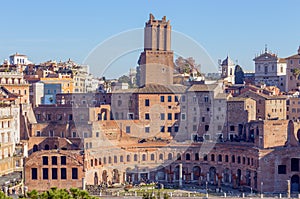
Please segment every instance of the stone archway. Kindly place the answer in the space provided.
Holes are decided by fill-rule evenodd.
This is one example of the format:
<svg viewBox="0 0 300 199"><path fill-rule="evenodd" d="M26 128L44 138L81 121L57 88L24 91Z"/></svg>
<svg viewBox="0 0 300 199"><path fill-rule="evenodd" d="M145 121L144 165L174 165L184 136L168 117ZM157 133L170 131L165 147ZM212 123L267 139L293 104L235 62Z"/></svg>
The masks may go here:
<svg viewBox="0 0 300 199"><path fill-rule="evenodd" d="M216 184L216 168L214 167L210 167L209 172L209 181L214 184Z"/></svg>
<svg viewBox="0 0 300 199"><path fill-rule="evenodd" d="M194 166L193 169L192 173L193 171L193 179L191 180L199 180L200 178L201 172L201 168L198 166Z"/></svg>
<svg viewBox="0 0 300 199"><path fill-rule="evenodd" d="M96 171L94 174L94 185L98 185L98 175Z"/></svg>
<svg viewBox="0 0 300 199"><path fill-rule="evenodd" d="M230 175L231 177L230 171L227 167L226 170L225 168L223 172L225 173L223 173L224 177L223 179L224 183L230 183Z"/></svg>
<svg viewBox="0 0 300 199"><path fill-rule="evenodd" d="M117 169L113 169L113 173L112 177L113 175L112 182L115 183L120 183L120 175L118 170Z"/></svg>
<svg viewBox="0 0 300 199"><path fill-rule="evenodd" d="M107 183L107 179L108 177L107 172L105 169L102 173L102 181L103 183Z"/></svg>
<svg viewBox="0 0 300 199"><path fill-rule="evenodd" d="M298 193L299 191L299 176L297 175L293 175L291 178L291 192L294 193Z"/></svg>
<svg viewBox="0 0 300 199"><path fill-rule="evenodd" d="M237 171L237 180L236 178L237 182L237 185L240 186L241 184L241 175L242 177L241 171L239 168Z"/></svg>
<svg viewBox="0 0 300 199"><path fill-rule="evenodd" d="M179 165L177 165L174 170L174 180L179 180Z"/></svg>

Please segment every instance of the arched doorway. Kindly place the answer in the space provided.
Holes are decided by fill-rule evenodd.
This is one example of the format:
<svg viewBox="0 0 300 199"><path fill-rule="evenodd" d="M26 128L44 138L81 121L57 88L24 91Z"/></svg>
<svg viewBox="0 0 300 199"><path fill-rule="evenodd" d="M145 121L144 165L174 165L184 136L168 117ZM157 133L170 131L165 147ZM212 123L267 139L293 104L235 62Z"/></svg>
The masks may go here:
<svg viewBox="0 0 300 199"><path fill-rule="evenodd" d="M237 185L240 186L241 182L241 171L239 168L237 171Z"/></svg>
<svg viewBox="0 0 300 199"><path fill-rule="evenodd" d="M200 179L201 169L199 166L194 166L193 169L193 179L191 180L199 180Z"/></svg>
<svg viewBox="0 0 300 199"><path fill-rule="evenodd" d="M247 186L251 186L251 171L250 170L246 170L246 177L245 175L246 179L246 184Z"/></svg>
<svg viewBox="0 0 300 199"><path fill-rule="evenodd" d="M115 183L120 183L120 179L119 178L120 174L119 176L119 171L117 169L113 169L113 177L112 182Z"/></svg>
<svg viewBox="0 0 300 199"><path fill-rule="evenodd" d="M39 151L38 150L38 146L35 144L33 147L33 152Z"/></svg>
<svg viewBox="0 0 300 199"><path fill-rule="evenodd" d="M209 181L214 184L216 184L216 168L214 167L210 167L209 172Z"/></svg>
<svg viewBox="0 0 300 199"><path fill-rule="evenodd" d="M292 193L296 193L299 192L299 176L297 175L293 175L291 178L291 191Z"/></svg>
<svg viewBox="0 0 300 199"><path fill-rule="evenodd" d="M175 180L179 180L179 165L175 167L174 172L175 176Z"/></svg>
<svg viewBox="0 0 300 199"><path fill-rule="evenodd" d="M103 183L107 183L107 179L108 177L107 172L105 169L102 173L102 181Z"/></svg>
<svg viewBox="0 0 300 199"><path fill-rule="evenodd" d="M226 169L224 169L223 173L224 171L224 179L223 177L224 183L230 183L230 171L227 167Z"/></svg>
<svg viewBox="0 0 300 199"><path fill-rule="evenodd" d="M94 185L98 185L98 175L96 171L94 174Z"/></svg>

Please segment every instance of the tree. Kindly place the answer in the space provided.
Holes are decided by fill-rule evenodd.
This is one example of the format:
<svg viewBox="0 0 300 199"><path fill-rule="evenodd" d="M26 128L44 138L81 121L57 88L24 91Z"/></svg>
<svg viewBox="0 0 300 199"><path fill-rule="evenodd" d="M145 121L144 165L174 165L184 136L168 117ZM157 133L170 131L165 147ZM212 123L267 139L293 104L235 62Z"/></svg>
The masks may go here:
<svg viewBox="0 0 300 199"><path fill-rule="evenodd" d="M27 193L27 198L30 199L96 199L96 197L90 196L87 191L78 189L76 188L71 188L69 192L67 189L58 189L55 187L54 187L49 190L41 193L40 194L35 190L32 191ZM2 199L1 195L0 194L0 199Z"/></svg>
<svg viewBox="0 0 300 199"><path fill-rule="evenodd" d="M191 70L195 68L198 70L200 70L200 64L196 64L196 63L193 57L184 58L180 56L181 57L178 57L175 61L175 70L182 74L185 73L190 73Z"/></svg>
<svg viewBox="0 0 300 199"><path fill-rule="evenodd" d="M0 192L0 199L11 199L11 197L6 196L1 190Z"/></svg>
<svg viewBox="0 0 300 199"><path fill-rule="evenodd" d="M128 83L129 87L131 88L133 85L130 78L128 76L124 75L120 77L119 76L118 82L121 83Z"/></svg>
<svg viewBox="0 0 300 199"><path fill-rule="evenodd" d="M240 67L242 66L236 65L235 70L235 75L234 73L235 77L235 84L243 84L244 82L245 77L244 76L244 72L242 68Z"/></svg>
<svg viewBox="0 0 300 199"><path fill-rule="evenodd" d="M300 74L300 69L296 68L292 68L294 69L291 69L291 71L296 79L298 79L298 78Z"/></svg>

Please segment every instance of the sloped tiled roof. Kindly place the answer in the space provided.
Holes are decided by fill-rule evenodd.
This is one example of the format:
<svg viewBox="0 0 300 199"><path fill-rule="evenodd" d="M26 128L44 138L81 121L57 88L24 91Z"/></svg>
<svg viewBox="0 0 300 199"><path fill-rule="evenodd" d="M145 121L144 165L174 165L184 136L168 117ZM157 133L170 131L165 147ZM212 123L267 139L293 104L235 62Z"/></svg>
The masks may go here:
<svg viewBox="0 0 300 199"><path fill-rule="evenodd" d="M154 84L150 84L143 87L134 89L129 89L113 91L113 93L138 93L142 94L159 93L183 93L186 91L187 87L182 85L164 85Z"/></svg>
<svg viewBox="0 0 300 199"><path fill-rule="evenodd" d="M205 91L211 91L215 90L218 86L218 84L196 84L192 86L187 90L190 92Z"/></svg>

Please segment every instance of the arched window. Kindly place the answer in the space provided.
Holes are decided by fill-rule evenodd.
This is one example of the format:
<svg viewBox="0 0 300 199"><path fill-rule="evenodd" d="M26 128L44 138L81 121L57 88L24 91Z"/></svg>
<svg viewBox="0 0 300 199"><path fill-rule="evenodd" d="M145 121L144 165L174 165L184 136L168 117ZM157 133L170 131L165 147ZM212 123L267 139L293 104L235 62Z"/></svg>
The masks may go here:
<svg viewBox="0 0 300 199"><path fill-rule="evenodd" d="M155 157L154 154L151 154L151 161L154 161Z"/></svg>
<svg viewBox="0 0 300 199"><path fill-rule="evenodd" d="M130 162L130 155L127 155L126 161L129 162Z"/></svg>
<svg viewBox="0 0 300 199"><path fill-rule="evenodd" d="M172 153L169 153L168 156L168 160L172 160Z"/></svg>
<svg viewBox="0 0 300 199"><path fill-rule="evenodd" d="M163 154L160 154L159 156L159 160L163 160Z"/></svg>
<svg viewBox="0 0 300 199"><path fill-rule="evenodd" d="M222 155L220 153L218 156L218 161L221 162L222 162Z"/></svg>
<svg viewBox="0 0 300 199"><path fill-rule="evenodd" d="M190 154L188 152L185 157L186 160L190 160Z"/></svg>
<svg viewBox="0 0 300 199"><path fill-rule="evenodd" d="M121 154L120 158L120 162L123 162L123 156Z"/></svg>
<svg viewBox="0 0 300 199"><path fill-rule="evenodd" d="M146 161L146 155L144 153L142 156L142 161Z"/></svg>
<svg viewBox="0 0 300 199"><path fill-rule="evenodd" d="M114 163L117 163L117 156L114 156Z"/></svg>
<svg viewBox="0 0 300 199"><path fill-rule="evenodd" d="M181 160L181 154L179 152L177 155L177 160Z"/></svg>
<svg viewBox="0 0 300 199"><path fill-rule="evenodd" d="M138 157L136 153L134 156L134 161L137 161Z"/></svg>
<svg viewBox="0 0 300 199"><path fill-rule="evenodd" d="M44 148L45 150L49 150L49 145L47 143Z"/></svg>
<svg viewBox="0 0 300 199"><path fill-rule="evenodd" d="M211 161L215 161L215 155L213 153L211 156Z"/></svg>
<svg viewBox="0 0 300 199"><path fill-rule="evenodd" d="M38 150L38 146L35 144L33 147L33 152L39 151Z"/></svg>

